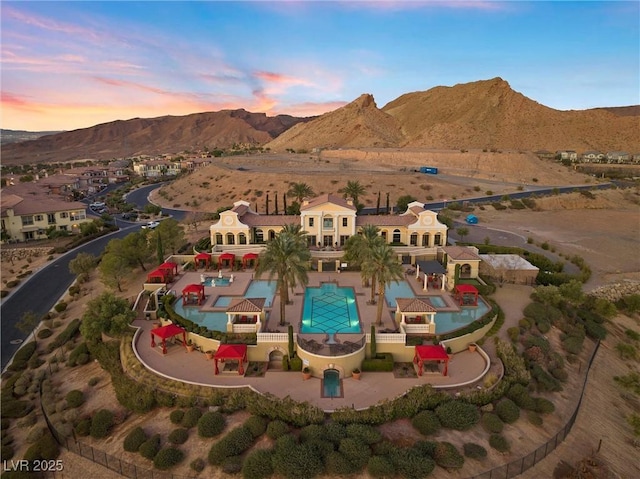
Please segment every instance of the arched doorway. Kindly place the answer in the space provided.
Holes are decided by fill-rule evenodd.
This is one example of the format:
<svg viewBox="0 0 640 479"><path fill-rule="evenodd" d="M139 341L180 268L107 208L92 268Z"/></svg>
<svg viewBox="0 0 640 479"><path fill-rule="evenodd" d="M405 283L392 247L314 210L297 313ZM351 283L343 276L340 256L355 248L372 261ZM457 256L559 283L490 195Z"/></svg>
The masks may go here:
<svg viewBox="0 0 640 479"><path fill-rule="evenodd" d="M471 276L471 265L467 264L462 264L460 270L460 277L463 278L470 278Z"/></svg>
<svg viewBox="0 0 640 479"><path fill-rule="evenodd" d="M282 369L283 357L284 355L282 351L275 349L269 353L269 360L268 369L275 369L280 370Z"/></svg>
<svg viewBox="0 0 640 479"><path fill-rule="evenodd" d="M324 372L322 382L322 397L324 398L343 397L342 381L340 378L340 372L335 369L326 369Z"/></svg>

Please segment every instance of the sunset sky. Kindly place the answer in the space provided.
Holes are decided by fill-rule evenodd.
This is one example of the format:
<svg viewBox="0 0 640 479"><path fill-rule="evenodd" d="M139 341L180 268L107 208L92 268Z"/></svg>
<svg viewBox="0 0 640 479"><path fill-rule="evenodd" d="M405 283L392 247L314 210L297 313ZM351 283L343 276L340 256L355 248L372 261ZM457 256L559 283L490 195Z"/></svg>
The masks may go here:
<svg viewBox="0 0 640 479"><path fill-rule="evenodd" d="M611 2L365 1L279 2L61 2L1 1L1 127L33 131L77 129L111 121L241 108L270 115L283 113L299 116L317 115L337 108L365 93L373 94L379 107L405 93L502 76L513 89L542 104L560 110L640 104L640 1Z"/></svg>

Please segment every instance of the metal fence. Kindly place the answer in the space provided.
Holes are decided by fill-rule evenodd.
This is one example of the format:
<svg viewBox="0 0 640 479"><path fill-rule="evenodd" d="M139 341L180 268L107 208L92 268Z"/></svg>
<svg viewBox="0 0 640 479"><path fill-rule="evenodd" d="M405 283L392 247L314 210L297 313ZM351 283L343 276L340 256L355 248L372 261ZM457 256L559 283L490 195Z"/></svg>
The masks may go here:
<svg viewBox="0 0 640 479"><path fill-rule="evenodd" d="M147 469L106 453L82 442L73 437L65 437L54 428L44 408L41 396L41 410L49 429L58 443L69 451L111 470L125 477L136 479L192 479L198 475L184 476ZM583 384L579 399L575 409L568 421L553 437L530 453L506 464L494 468L490 470L470 477L469 479L508 479L516 477L534 466L545 458L561 444L570 432L579 412L585 389L590 368L600 345L598 340L592 352L584 372ZM55 474L47 476L55 478ZM42 394L42 386L39 393Z"/></svg>

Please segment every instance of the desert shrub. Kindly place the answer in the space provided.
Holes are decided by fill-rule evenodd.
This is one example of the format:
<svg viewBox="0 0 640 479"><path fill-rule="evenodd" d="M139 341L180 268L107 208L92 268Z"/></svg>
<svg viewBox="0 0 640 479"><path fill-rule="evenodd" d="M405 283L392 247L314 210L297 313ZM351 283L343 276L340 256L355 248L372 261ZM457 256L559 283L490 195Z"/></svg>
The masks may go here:
<svg viewBox="0 0 640 479"><path fill-rule="evenodd" d="M91 426L90 433L91 437L98 439L99 438L103 438L109 435L114 424L114 417L113 413L109 410L105 409L101 409L94 414L91 421Z"/></svg>
<svg viewBox="0 0 640 479"><path fill-rule="evenodd" d="M314 424L306 426L300 430L300 434L299 436L301 441L322 440L325 438L325 430L322 425Z"/></svg>
<svg viewBox="0 0 640 479"><path fill-rule="evenodd" d="M416 479L426 477L432 472L435 467L435 461L429 456L424 455L421 451L416 448L402 448L396 447L390 451L389 456L398 474L409 479ZM433 449L435 450L435 444Z"/></svg>
<svg viewBox="0 0 640 479"><path fill-rule="evenodd" d="M568 374L566 370L559 368L554 368L549 371L554 378L561 382L566 382L568 379Z"/></svg>
<svg viewBox="0 0 640 479"><path fill-rule="evenodd" d="M347 437L346 427L342 424L334 422L330 422L324 426L325 432L325 439L334 443L334 444L338 444L343 438Z"/></svg>
<svg viewBox="0 0 640 479"><path fill-rule="evenodd" d="M524 386L520 384L512 384L507 393L507 397L513 401L517 406L523 409L532 410L535 408L535 403L534 399L530 395L528 389Z"/></svg>
<svg viewBox="0 0 640 479"><path fill-rule="evenodd" d="M457 469L462 467L464 463L464 458L453 444L446 442L439 442L436 447L433 458L438 466L448 469Z"/></svg>
<svg viewBox="0 0 640 479"><path fill-rule="evenodd" d="M531 324L530 320L526 318L523 318L519 320L518 324L521 329L526 331L530 329L531 328Z"/></svg>
<svg viewBox="0 0 640 479"><path fill-rule="evenodd" d="M523 344L526 348L534 347L538 347L543 352L545 356L550 352L551 348L550 344L548 340L541 336L530 335L524 339Z"/></svg>
<svg viewBox="0 0 640 479"><path fill-rule="evenodd" d="M194 459L190 464L190 467L193 471L198 472L202 472L204 469L206 464L204 460L201 458L196 458L198 459Z"/></svg>
<svg viewBox="0 0 640 479"><path fill-rule="evenodd" d="M534 411L541 414L549 414L555 411L555 407L553 403L549 400L545 398L537 397L535 399L534 397L535 405Z"/></svg>
<svg viewBox="0 0 640 479"><path fill-rule="evenodd" d="M284 421L278 420L272 420L267 427L266 433L268 437L274 440L289 433L289 426Z"/></svg>
<svg viewBox="0 0 640 479"><path fill-rule="evenodd" d="M37 427L32 427L29 431L25 439L25 443L31 444L35 443L45 434L46 430L47 429L41 426L35 426Z"/></svg>
<svg viewBox="0 0 640 479"><path fill-rule="evenodd" d="M123 447L125 451L130 452L137 452L142 444L148 439L146 433L141 427L137 427L132 430L129 433L125 438L123 443Z"/></svg>
<svg viewBox="0 0 640 479"><path fill-rule="evenodd" d="M156 434L141 444L139 450L140 454L144 457L150 460L153 460L160 450L161 440L161 436L158 434Z"/></svg>
<svg viewBox="0 0 640 479"><path fill-rule="evenodd" d="M486 413L482 415L481 422L482 425L485 430L490 433L501 433L504 427L504 424L502 420L497 414L491 413Z"/></svg>
<svg viewBox="0 0 640 479"><path fill-rule="evenodd" d="M221 469L224 473L232 475L233 474L237 474L241 472L242 468L242 456L232 456L227 458L223 461Z"/></svg>
<svg viewBox="0 0 640 479"><path fill-rule="evenodd" d="M198 422L202 415L202 411L196 407L192 407L185 412L181 424L182 426L188 429L197 426Z"/></svg>
<svg viewBox="0 0 640 479"><path fill-rule="evenodd" d="M179 409L178 409L171 412L169 418L172 423L177 425L181 424L184 417L184 411Z"/></svg>
<svg viewBox="0 0 640 479"><path fill-rule="evenodd" d="M346 426L346 432L347 436L358 439L368 445L373 444L378 442L382 439L382 435L378 429L374 427L369 425L359 424L350 424Z"/></svg>
<svg viewBox="0 0 640 479"><path fill-rule="evenodd" d="M188 430L184 428L177 428L172 431L169 435L168 440L171 444L178 445L184 444L188 440L189 434Z"/></svg>
<svg viewBox="0 0 640 479"><path fill-rule="evenodd" d="M519 409L515 402L507 398L503 398L505 399L500 400L496 406L496 413L503 422L510 424L518 420L520 413Z"/></svg>
<svg viewBox="0 0 640 479"><path fill-rule="evenodd" d="M264 449L258 449L250 452L245 459L241 471L243 479L264 479L270 477L273 473L272 458L274 453L270 450Z"/></svg>
<svg viewBox="0 0 640 479"><path fill-rule="evenodd" d="M537 413L533 411L528 411L527 414L527 418L529 422L533 425L537 426L541 426L543 424L543 420L541 416Z"/></svg>
<svg viewBox="0 0 640 479"><path fill-rule="evenodd" d="M585 321L585 331L588 336L593 339L600 340L606 339L607 331L603 325L591 320Z"/></svg>
<svg viewBox="0 0 640 479"><path fill-rule="evenodd" d="M268 420L262 417L258 416L252 416L245 421L244 426L248 428L252 434L254 438L257 438L264 434L267 428Z"/></svg>
<svg viewBox="0 0 640 479"><path fill-rule="evenodd" d="M536 326L540 333L545 334L549 332L551 328L551 324L549 321L545 320L538 320L540 321L536 321Z"/></svg>
<svg viewBox="0 0 640 479"><path fill-rule="evenodd" d="M303 477L308 478L312 478L322 473L324 469L323 463L313 447L309 444L293 444L283 450L277 447L273 457L274 472L288 479L295 479Z"/></svg>
<svg viewBox="0 0 640 479"><path fill-rule="evenodd" d="M60 313L66 310L67 308L67 303L63 301L61 301L54 306L54 308L56 312Z"/></svg>
<svg viewBox="0 0 640 479"><path fill-rule="evenodd" d="M246 450L252 445L254 439L249 430L244 427L239 427L232 430L225 436L211 447L208 456L209 463L213 465L221 465L226 458L233 456L242 454Z"/></svg>
<svg viewBox="0 0 640 479"><path fill-rule="evenodd" d="M383 456L374 456L369 459L367 466L367 471L371 477L376 478L387 478L395 476L395 469L393 464L390 459Z"/></svg>
<svg viewBox="0 0 640 479"><path fill-rule="evenodd" d="M83 392L79 390L73 390L68 392L65 398L67 402L68 408L76 408L82 405L85 401Z"/></svg>
<svg viewBox="0 0 640 479"><path fill-rule="evenodd" d="M27 364L29 360L33 355L36 350L36 342L30 342L25 345L18 350L15 354L12 362L9 366L8 369L12 371L21 371L27 368Z"/></svg>
<svg viewBox="0 0 640 479"><path fill-rule="evenodd" d="M627 360L632 359L636 359L637 355L637 351L634 345L621 342L619 342L615 348L619 355L621 359Z"/></svg>
<svg viewBox="0 0 640 479"><path fill-rule="evenodd" d="M202 415L197 422L198 435L202 437L214 437L220 434L224 429L226 422L224 415L216 411L210 411Z"/></svg>
<svg viewBox="0 0 640 479"><path fill-rule="evenodd" d="M303 366L302 359L296 356L294 357L289 359L289 366L290 370L295 371L302 371Z"/></svg>
<svg viewBox="0 0 640 479"><path fill-rule="evenodd" d="M483 459L487 456L487 452L485 448L480 445L473 443L464 443L463 448L464 456L469 458L478 460Z"/></svg>
<svg viewBox="0 0 640 479"><path fill-rule="evenodd" d="M34 407L32 403L28 401L9 399L3 399L1 413L3 418L18 418L26 416Z"/></svg>
<svg viewBox="0 0 640 479"><path fill-rule="evenodd" d="M91 419L89 418L84 418L77 423L74 429L76 435L82 437L84 437L89 436L91 428Z"/></svg>
<svg viewBox="0 0 640 479"><path fill-rule="evenodd" d="M517 343L520 333L520 328L518 327L511 327L507 329L507 333L510 340L511 341L515 343L516 341Z"/></svg>
<svg viewBox="0 0 640 479"><path fill-rule="evenodd" d="M160 450L153 459L154 467L161 470L166 470L180 463L184 458L184 453L180 450L176 448L171 447Z"/></svg>
<svg viewBox="0 0 640 479"><path fill-rule="evenodd" d="M452 400L438 406L435 411L443 427L459 430L467 430L474 426L480 420L480 414L478 408L474 405L455 400Z"/></svg>
<svg viewBox="0 0 640 479"><path fill-rule="evenodd" d="M490 446L500 452L508 452L510 449L510 445L506 437L500 434L491 434L489 441Z"/></svg>
<svg viewBox="0 0 640 479"><path fill-rule="evenodd" d="M341 441L338 449L352 465L355 471L361 471L366 466L371 455L371 449L361 440L356 438L348 437Z"/></svg>
<svg viewBox="0 0 640 479"><path fill-rule="evenodd" d="M44 329L39 330L37 334L38 339L45 339L49 337L53 334L53 331L52 330L47 328L42 328Z"/></svg>
<svg viewBox="0 0 640 479"><path fill-rule="evenodd" d="M412 420L412 424L414 428L418 430L421 434L426 435L434 434L439 431L441 425L437 415L432 411L426 410L417 414Z"/></svg>
<svg viewBox="0 0 640 479"><path fill-rule="evenodd" d="M536 382L536 386L538 391L551 391L556 392L561 390L562 388L559 381L546 372L541 366L537 364L533 364L531 368L531 374L533 378Z"/></svg>
<svg viewBox="0 0 640 479"><path fill-rule="evenodd" d="M73 367L77 365L82 365L87 364L90 358L89 352L86 342L83 342L71 351L67 364L68 366Z"/></svg>
<svg viewBox="0 0 640 479"><path fill-rule="evenodd" d="M23 459L30 461L43 460L52 460L57 458L60 452L58 443L55 440L47 428L45 434L34 444L29 447L25 453Z"/></svg>
<svg viewBox="0 0 640 479"><path fill-rule="evenodd" d="M347 476L356 472L355 468L345 456L345 455L338 451L330 451L324 459L325 473L332 476L342 477Z"/></svg>

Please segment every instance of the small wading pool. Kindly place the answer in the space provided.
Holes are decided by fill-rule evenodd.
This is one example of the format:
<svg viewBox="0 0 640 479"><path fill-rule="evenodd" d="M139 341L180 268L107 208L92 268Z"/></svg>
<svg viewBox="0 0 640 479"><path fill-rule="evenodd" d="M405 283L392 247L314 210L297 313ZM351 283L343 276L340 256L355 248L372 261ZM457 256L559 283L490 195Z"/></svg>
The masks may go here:
<svg viewBox="0 0 640 479"><path fill-rule="evenodd" d="M322 392L321 396L324 398L343 397L341 380L340 379L339 371L333 369L329 369L324 371L322 383Z"/></svg>
<svg viewBox="0 0 640 479"><path fill-rule="evenodd" d="M210 287L213 286L219 287L220 286L229 286L230 284L230 278L226 277L207 277L204 282L204 286Z"/></svg>

